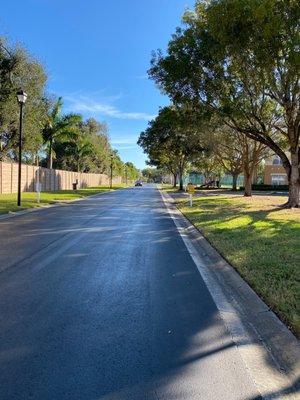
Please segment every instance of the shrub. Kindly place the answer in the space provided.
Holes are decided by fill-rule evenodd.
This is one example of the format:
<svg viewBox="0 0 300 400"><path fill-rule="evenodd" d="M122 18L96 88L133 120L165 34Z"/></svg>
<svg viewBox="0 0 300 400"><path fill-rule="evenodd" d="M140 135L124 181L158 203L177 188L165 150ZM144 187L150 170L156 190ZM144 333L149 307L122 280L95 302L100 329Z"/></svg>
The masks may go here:
<svg viewBox="0 0 300 400"><path fill-rule="evenodd" d="M289 188L288 185L276 185L258 184L252 184L252 190L263 191L288 191ZM244 190L244 187L242 186L238 189L243 190Z"/></svg>

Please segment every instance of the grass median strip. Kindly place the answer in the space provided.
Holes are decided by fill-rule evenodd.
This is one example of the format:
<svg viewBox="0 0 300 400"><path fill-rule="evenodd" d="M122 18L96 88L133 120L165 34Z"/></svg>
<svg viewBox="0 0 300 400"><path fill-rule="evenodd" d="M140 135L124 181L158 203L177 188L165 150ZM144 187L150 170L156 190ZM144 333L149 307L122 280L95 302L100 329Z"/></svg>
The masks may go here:
<svg viewBox="0 0 300 400"><path fill-rule="evenodd" d="M17 194L0 194L0 215L5 213L14 212L30 208L34 208L39 207L44 205L53 204L66 201L70 201L85 197L92 195L109 191L123 188L125 186L116 186L111 189L108 187L105 186L101 187L92 187L84 189L80 189L75 191L71 190L65 190L46 192L41 192L40 203L37 202L37 194L33 192L22 192L22 206L20 207L17 206Z"/></svg>
<svg viewBox="0 0 300 400"><path fill-rule="evenodd" d="M208 239L219 251L239 272L252 287L279 316L299 335L300 331L299 305L300 259L300 209L283 209L279 207L283 202L282 197L272 196L256 196L249 198L238 196L220 195L222 196L195 197L193 207L188 206L186 199L177 201L177 206L183 213Z"/></svg>

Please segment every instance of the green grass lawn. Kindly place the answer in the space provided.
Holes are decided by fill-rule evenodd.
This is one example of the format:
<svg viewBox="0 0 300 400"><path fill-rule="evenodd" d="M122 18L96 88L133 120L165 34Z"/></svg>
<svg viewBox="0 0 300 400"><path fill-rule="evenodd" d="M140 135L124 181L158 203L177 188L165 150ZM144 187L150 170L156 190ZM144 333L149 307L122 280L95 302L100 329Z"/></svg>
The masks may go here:
<svg viewBox="0 0 300 400"><path fill-rule="evenodd" d="M195 198L193 207L188 207L186 199L179 201L178 207L187 217L198 228L229 262L233 265L252 287L279 316L299 335L300 331L299 303L300 261L300 210L283 209L279 207L285 200L282 196L255 196L251 199L240 196L221 195L208 197Z"/></svg>
<svg viewBox="0 0 300 400"><path fill-rule="evenodd" d="M13 212L25 209L38 207L41 206L65 201L69 201L99 193L110 191L110 188L105 186L101 187L92 187L85 189L80 189L76 191L70 190L65 190L49 192L41 192L41 200L39 204L37 201L37 197L36 193L32 192L26 192L22 193L22 206L20 207L17 206L17 194L0 194L0 214L4 214L9 212ZM112 190L123 188L125 186L114 186Z"/></svg>
<svg viewBox="0 0 300 400"><path fill-rule="evenodd" d="M161 184L157 184L157 188L164 191L171 193L174 192L179 192L178 187L174 188L173 185L169 184L163 184L159 183Z"/></svg>

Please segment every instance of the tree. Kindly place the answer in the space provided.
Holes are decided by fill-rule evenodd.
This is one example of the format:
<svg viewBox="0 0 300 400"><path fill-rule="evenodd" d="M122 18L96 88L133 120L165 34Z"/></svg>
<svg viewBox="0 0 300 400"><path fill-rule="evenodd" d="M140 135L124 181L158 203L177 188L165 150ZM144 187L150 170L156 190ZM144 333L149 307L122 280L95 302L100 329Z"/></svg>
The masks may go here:
<svg viewBox="0 0 300 400"><path fill-rule="evenodd" d="M80 172L90 172L88 167L90 160L90 158L93 153L94 149L92 144L88 137L87 137L80 131L76 137L64 142L56 141L53 146L53 151L55 154L55 160L53 164L55 168L75 171Z"/></svg>
<svg viewBox="0 0 300 400"><path fill-rule="evenodd" d="M119 155L117 150L113 149L111 153L113 156L112 160L113 170L113 176L124 176L125 169L124 168L124 164L121 159Z"/></svg>
<svg viewBox="0 0 300 400"><path fill-rule="evenodd" d="M85 137L91 142L92 146L92 151L90 155L86 158L86 170L90 172L103 173L110 173L110 157L112 150L110 143L109 144L108 129L106 123L102 123L98 121L93 118L90 118L80 124L80 130Z"/></svg>
<svg viewBox="0 0 300 400"><path fill-rule="evenodd" d="M148 154L151 164L160 167L166 167L171 173L179 175L179 190L183 190L183 173L189 162L193 161L199 157L204 148L203 147L200 134L192 122L193 118L192 110L185 108L180 108L173 106L169 106L160 109L158 116L150 122L146 131L141 133L138 143L144 150Z"/></svg>
<svg viewBox="0 0 300 400"><path fill-rule="evenodd" d="M146 182L153 183L151 182L159 183L163 182L164 177L166 174L166 169L161 169L154 167L148 167L144 169L143 168L142 173L143 177L148 181ZM168 173L169 173L168 169L167 172Z"/></svg>
<svg viewBox="0 0 300 400"><path fill-rule="evenodd" d="M237 191L237 183L238 177L243 171L243 155L241 150L240 143L238 140L238 135L233 131L228 131L229 128L223 127L224 131L220 134L215 135L216 139L216 143L214 149L215 154L218 161L222 166L225 171L232 176L232 190Z"/></svg>
<svg viewBox="0 0 300 400"><path fill-rule="evenodd" d="M210 182L219 180L222 173L222 166L219 160L214 152L206 151L204 152L203 152L200 158L198 158L196 162L192 163L192 167L196 169L198 171L197 172L201 173L204 177L205 184L209 183Z"/></svg>
<svg viewBox="0 0 300 400"><path fill-rule="evenodd" d="M154 182L155 180L156 175L157 171L157 168L150 167L146 167L141 171L142 173L143 178L147 180L147 182Z"/></svg>
<svg viewBox="0 0 300 400"><path fill-rule="evenodd" d="M93 146L89 138L80 135L79 140L76 141L76 163L77 171L79 172L83 172L87 171L87 163L89 158L93 152Z"/></svg>
<svg viewBox="0 0 300 400"><path fill-rule="evenodd" d="M238 138L240 143L241 149L243 170L244 178L244 182L245 190L244 195L248 197L252 195L252 186L254 175L254 173L258 166L261 162L267 155L266 146L260 142L250 139L244 135L239 135Z"/></svg>
<svg viewBox="0 0 300 400"><path fill-rule="evenodd" d="M140 173L140 171L136 168L132 162L126 162L124 165L124 178L130 181L134 181L135 180L139 177Z"/></svg>
<svg viewBox="0 0 300 400"><path fill-rule="evenodd" d="M225 125L220 126L215 128L213 132L213 137L214 143L213 151L217 159L224 169L227 172L232 175L233 181L233 190L236 190L237 180L239 174L243 172L245 189L244 196L252 196L252 185L255 171L262 160L268 156L269 152L267 147L261 143L253 140L244 135L239 133Z"/></svg>
<svg viewBox="0 0 300 400"><path fill-rule="evenodd" d="M62 115L62 108L63 102L61 96L49 107L48 111L46 123L43 129L43 136L44 140L48 147L48 154L47 167L52 169L53 165L53 146L56 141L61 142L67 142L71 138L75 138L78 134L78 125L82 119L80 115L76 114L72 114Z"/></svg>
<svg viewBox="0 0 300 400"><path fill-rule="evenodd" d="M23 141L23 155L30 160L34 159L42 144L42 136L41 132L46 116L46 105L44 99L44 91L47 78L43 67L40 63L30 56L26 50L20 46L11 46L4 38L0 38L0 140L1 144L0 151L0 160L7 158L17 160L18 135L19 119L19 106L16 97L17 90L21 87L25 90L28 95L27 101L24 110L23 130L24 134Z"/></svg>
<svg viewBox="0 0 300 400"><path fill-rule="evenodd" d="M90 118L85 121L81 121L74 127L74 134L65 137L63 141L56 140L53 145L53 151L55 154L55 159L54 164L55 168L60 168L70 170L76 170L79 172L110 173L110 165L112 149L110 145L107 133L107 127L105 123L101 123L92 118Z"/></svg>
<svg viewBox="0 0 300 400"><path fill-rule="evenodd" d="M299 39L298 35L300 10L298 2L294 1L274 0L216 0L212 2L197 2L194 12L188 12L185 16L186 28L177 30L169 44L166 57L160 51L154 55L149 73L161 88L177 103L191 103L204 106L222 118L225 124L242 134L269 147L281 158L289 179L289 200L287 205L291 207L299 206L300 183L299 166L300 162L299 139L300 110L299 99L299 59L298 55ZM290 160L286 154L286 145L291 155Z"/></svg>

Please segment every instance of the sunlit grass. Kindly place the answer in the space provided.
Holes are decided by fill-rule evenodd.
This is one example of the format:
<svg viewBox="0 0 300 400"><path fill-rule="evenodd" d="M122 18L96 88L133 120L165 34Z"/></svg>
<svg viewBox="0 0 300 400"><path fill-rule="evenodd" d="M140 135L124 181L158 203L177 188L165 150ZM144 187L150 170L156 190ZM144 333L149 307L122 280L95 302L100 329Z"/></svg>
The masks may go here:
<svg viewBox="0 0 300 400"><path fill-rule="evenodd" d="M178 191L178 188L174 188L173 185L169 184L165 184L159 183L161 184L157 184L157 188L161 190L169 192L173 192Z"/></svg>
<svg viewBox="0 0 300 400"><path fill-rule="evenodd" d="M65 190L49 192L42 192L40 198L40 203L37 202L37 194L33 192L26 192L22 193L22 206L20 207L17 206L17 194L0 194L0 214L4 214L9 212L13 212L25 209L39 207L44 205L51 204L59 202L75 200L81 198L89 196L94 194L106 192L112 190L108 187L102 186L104 187L93 187L85 189L80 189L75 191L71 190ZM119 189L125 186L120 185L118 186L113 186L113 190Z"/></svg>
<svg viewBox="0 0 300 400"><path fill-rule="evenodd" d="M278 207L284 202L284 198L279 196L255 196L251 198L237 197L222 195L206 197L195 198L193 207L188 206L186 200L179 202L178 206L181 210L205 235L220 252L240 273L249 283L265 300L272 309L279 314L286 323L299 333L300 329L299 311L300 253L300 210L283 209Z"/></svg>

